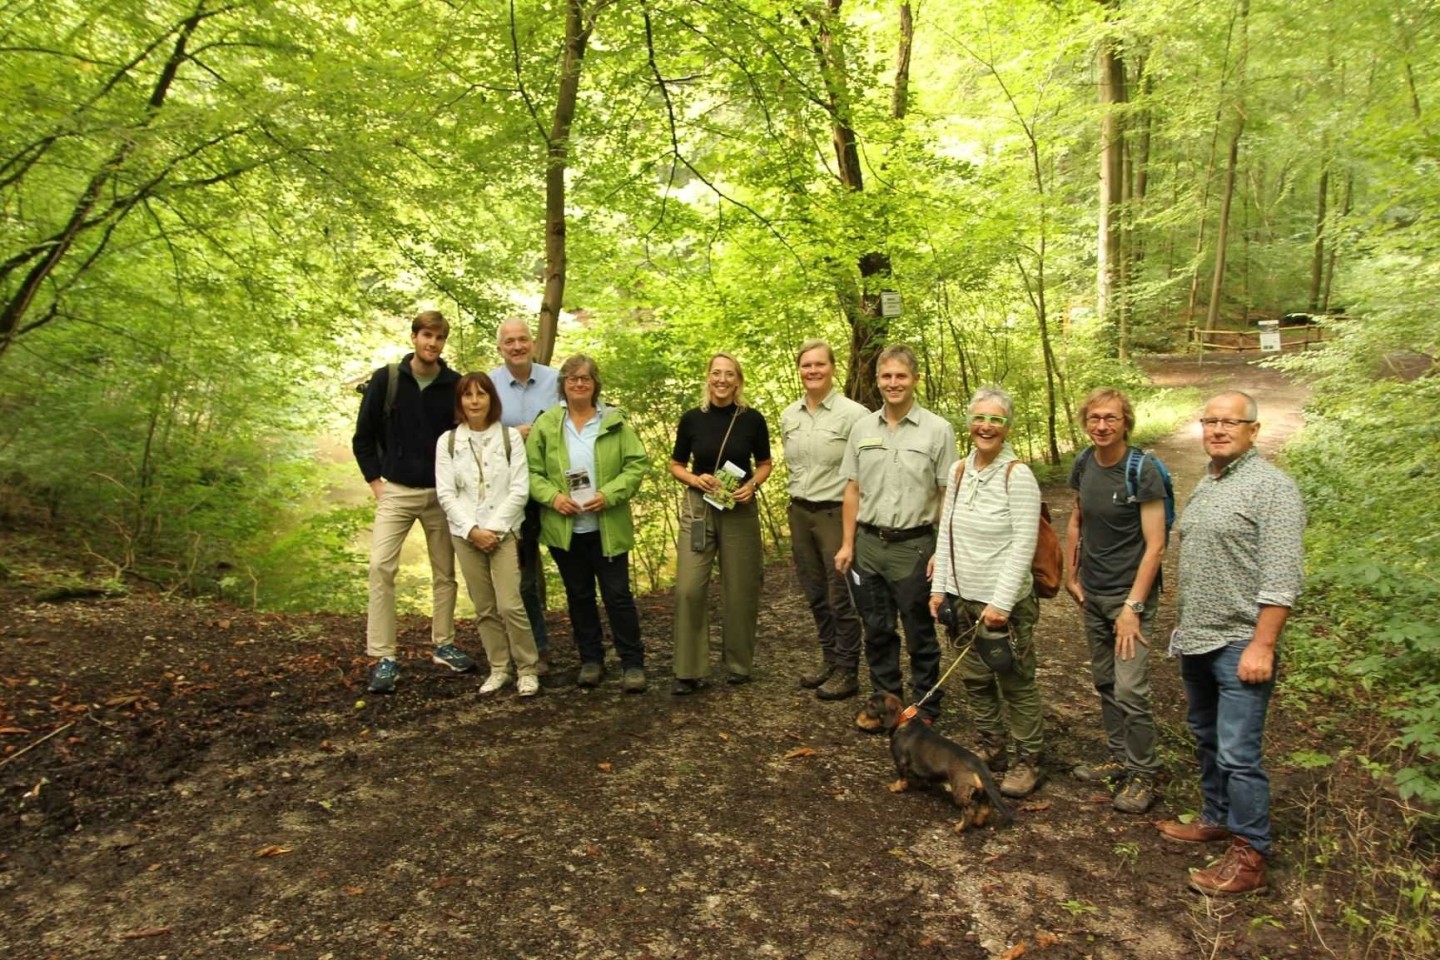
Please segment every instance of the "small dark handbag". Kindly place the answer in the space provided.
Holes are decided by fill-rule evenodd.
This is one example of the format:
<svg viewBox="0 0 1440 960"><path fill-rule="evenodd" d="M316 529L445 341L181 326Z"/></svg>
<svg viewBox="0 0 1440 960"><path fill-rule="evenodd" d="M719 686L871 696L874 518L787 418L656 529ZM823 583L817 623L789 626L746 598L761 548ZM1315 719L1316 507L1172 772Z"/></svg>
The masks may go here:
<svg viewBox="0 0 1440 960"><path fill-rule="evenodd" d="M1015 661L1010 632L1008 626L998 629L990 628L982 621L976 625L973 647L987 667L997 674L1007 674L1013 670Z"/></svg>

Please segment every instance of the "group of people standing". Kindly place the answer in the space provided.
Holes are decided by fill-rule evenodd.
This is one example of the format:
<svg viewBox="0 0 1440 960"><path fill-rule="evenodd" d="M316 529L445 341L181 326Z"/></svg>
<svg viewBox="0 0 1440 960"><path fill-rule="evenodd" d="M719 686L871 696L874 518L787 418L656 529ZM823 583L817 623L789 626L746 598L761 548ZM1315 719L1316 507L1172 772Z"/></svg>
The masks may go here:
<svg viewBox="0 0 1440 960"><path fill-rule="evenodd" d="M1031 568L1042 513L1039 483L1008 443L1015 403L994 385L977 390L965 408L970 452L957 461L953 426L917 402L918 361L908 346L886 346L875 366L881 408L871 412L835 388L835 353L825 341L811 340L796 353L803 394L780 417L793 562L819 637L820 663L798 681L823 701L857 696L862 651L873 697L893 693L933 721L944 700L938 620L960 652L956 671L977 731L976 751L1002 779L1002 794L1024 798L1042 782L1043 725L1033 636L1040 609ZM646 450L621 410L601 403L601 376L593 359L577 354L555 371L533 361L533 341L523 320L502 324L496 341L505 363L492 372L458 376L439 359L449 329L440 313L426 312L412 322L413 354L371 377L354 438L354 453L378 500L371 558L367 651L376 659L369 690L388 693L396 687L394 581L401 543L416 519L427 533L434 591L433 662L461 672L476 664L454 645L455 557L473 601L490 670L482 695L516 682L519 696L535 696L548 665L539 545L546 545L562 577L580 663L578 686L595 687L605 675L597 583L628 693L647 690L639 617L629 584L628 553L635 539L629 504L649 467ZM1218 865L1192 874L1191 886L1206 893L1241 893L1263 886L1269 845L1268 790L1260 749L1280 630L1300 590L1304 510L1294 483L1253 450L1260 423L1253 398L1230 391L1210 399L1201 422L1209 466L1177 526L1181 541L1179 624L1169 648L1179 658L1200 765L1204 807L1195 822L1162 821L1161 834L1182 842L1232 841ZM1069 522L1067 592L1081 608L1109 757L1074 770L1082 780L1112 785L1116 810L1143 814L1155 800L1156 738L1149 686L1149 654L1173 499L1164 466L1128 443L1136 416L1123 392L1101 387L1086 397L1078 415L1091 444L1076 460L1068 482L1077 495ZM758 492L773 470L766 418L744 401L744 372L736 356L711 355L699 404L679 419L668 473L683 486L676 559L672 696L694 695L710 678L709 581L718 563L723 614L721 662L730 685L752 679L763 568ZM856 725L874 730L874 713L862 709ZM906 699L901 631L911 696Z"/></svg>

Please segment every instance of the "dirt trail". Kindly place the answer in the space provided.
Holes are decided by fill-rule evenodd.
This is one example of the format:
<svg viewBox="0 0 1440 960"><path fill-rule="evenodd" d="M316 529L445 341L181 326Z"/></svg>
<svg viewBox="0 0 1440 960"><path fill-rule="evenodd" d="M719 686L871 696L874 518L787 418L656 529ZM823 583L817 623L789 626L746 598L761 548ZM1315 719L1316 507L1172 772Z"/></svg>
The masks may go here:
<svg viewBox="0 0 1440 960"><path fill-rule="evenodd" d="M809 619L785 566L768 570L757 682L674 701L667 692L670 625L664 596L643 604L653 688L644 696L622 696L613 673L593 692L573 687L573 651L537 702L474 698L477 679L442 677L421 658L423 623L406 623L413 658L393 699L364 698L355 618L267 618L187 604L15 605L0 636L6 675L36 677L35 711L61 696L78 705L75 731L0 769L0 953L11 960L62 958L733 958L995 957L1025 941L1030 956L1164 959L1209 956L1308 955L1303 926L1290 912L1283 853L1271 894L1212 912L1183 885L1198 852L1161 843L1150 820L1193 808L1196 793L1173 662L1157 658L1155 684L1169 778L1161 807L1145 818L1122 816L1067 770L1100 751L1102 739L1075 608L1065 600L1047 601L1039 630L1048 731L1048 784L1018 812L1014 827L954 834L944 796L886 792L893 773L884 741L853 730L854 701L827 705L795 689L793 678L814 659ZM1304 393L1273 372L1233 359L1157 362L1157 380L1250 387L1259 397L1267 452L1298 426ZM1175 474L1182 503L1204 460L1189 427L1157 447ZM954 696L940 728L964 741L968 728ZM1063 530L1068 493L1046 491ZM7 692L15 722L23 721L23 685Z"/></svg>

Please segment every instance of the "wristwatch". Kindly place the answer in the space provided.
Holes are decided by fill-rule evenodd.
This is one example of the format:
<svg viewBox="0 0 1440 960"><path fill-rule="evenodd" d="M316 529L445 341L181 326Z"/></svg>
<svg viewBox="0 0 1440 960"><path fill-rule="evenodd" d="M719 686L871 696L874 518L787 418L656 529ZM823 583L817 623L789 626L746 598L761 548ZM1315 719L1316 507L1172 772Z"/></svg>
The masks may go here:
<svg viewBox="0 0 1440 960"><path fill-rule="evenodd" d="M1137 614L1142 614L1145 610L1145 606L1144 602L1127 599L1124 605Z"/></svg>

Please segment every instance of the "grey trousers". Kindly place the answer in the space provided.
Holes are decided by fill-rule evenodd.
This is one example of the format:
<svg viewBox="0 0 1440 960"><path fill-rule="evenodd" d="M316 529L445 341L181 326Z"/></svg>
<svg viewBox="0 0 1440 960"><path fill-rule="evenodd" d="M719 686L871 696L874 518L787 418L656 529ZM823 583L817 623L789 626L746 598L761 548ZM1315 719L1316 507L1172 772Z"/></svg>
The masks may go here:
<svg viewBox="0 0 1440 960"><path fill-rule="evenodd" d="M1090 652L1093 684L1101 699L1101 712L1110 755L1134 774L1152 778L1159 770L1148 668L1150 647L1136 643L1135 656L1122 662L1115 657L1114 623L1122 610L1126 595L1096 596L1087 592L1083 609L1085 633ZM1158 591L1153 591L1139 620L1141 633L1152 645L1157 641L1153 632Z"/></svg>
<svg viewBox="0 0 1440 960"><path fill-rule="evenodd" d="M841 545L843 536L840 506L816 510L792 503L788 511L793 559L798 581L815 621L823 663L849 673L857 672L861 648L861 622L843 576L835 570L834 557Z"/></svg>

